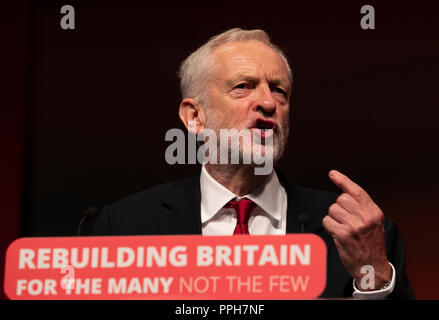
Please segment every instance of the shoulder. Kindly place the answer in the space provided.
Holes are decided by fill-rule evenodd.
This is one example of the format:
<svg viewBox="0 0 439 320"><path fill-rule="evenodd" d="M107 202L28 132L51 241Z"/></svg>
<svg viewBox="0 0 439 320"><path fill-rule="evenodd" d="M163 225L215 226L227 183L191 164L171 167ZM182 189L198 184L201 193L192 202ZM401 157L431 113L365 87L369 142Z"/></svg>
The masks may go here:
<svg viewBox="0 0 439 320"><path fill-rule="evenodd" d="M121 199L108 206L113 210L116 210L120 208L127 209L132 209L137 207L152 206L161 202L170 197L177 198L183 195L187 191L196 187L196 181L194 177L190 177L186 178L180 179L158 185L128 196Z"/></svg>
<svg viewBox="0 0 439 320"><path fill-rule="evenodd" d="M173 203L178 203L183 201L188 198L191 193L193 193L197 186L195 177L190 177L161 184L126 197L104 207L97 219L93 229L93 235L101 235L156 234L158 229L158 220L164 213L169 211L169 205Z"/></svg>

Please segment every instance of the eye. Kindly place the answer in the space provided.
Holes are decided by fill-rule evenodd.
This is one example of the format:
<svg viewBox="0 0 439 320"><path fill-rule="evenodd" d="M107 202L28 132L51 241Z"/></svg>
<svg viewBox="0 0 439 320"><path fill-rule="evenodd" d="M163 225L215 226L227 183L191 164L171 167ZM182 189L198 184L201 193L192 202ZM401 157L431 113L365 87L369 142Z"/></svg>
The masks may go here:
<svg viewBox="0 0 439 320"><path fill-rule="evenodd" d="M250 89L252 88L252 84L248 83L244 83L246 82L242 83L241 83L235 86L233 89Z"/></svg>
<svg viewBox="0 0 439 320"><path fill-rule="evenodd" d="M275 93L276 92L280 93L286 97L287 94L286 91L279 87L275 87L272 89Z"/></svg>

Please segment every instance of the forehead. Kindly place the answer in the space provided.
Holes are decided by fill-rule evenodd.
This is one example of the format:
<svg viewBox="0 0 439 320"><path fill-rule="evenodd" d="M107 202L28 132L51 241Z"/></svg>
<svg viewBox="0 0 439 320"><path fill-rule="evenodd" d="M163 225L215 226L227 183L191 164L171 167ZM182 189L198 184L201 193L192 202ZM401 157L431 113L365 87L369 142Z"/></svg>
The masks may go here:
<svg viewBox="0 0 439 320"><path fill-rule="evenodd" d="M224 44L215 49L213 53L214 74L217 78L227 80L242 76L261 77L265 78L269 81L280 81L289 84L287 67L284 61L276 51L263 43L255 40L232 42Z"/></svg>

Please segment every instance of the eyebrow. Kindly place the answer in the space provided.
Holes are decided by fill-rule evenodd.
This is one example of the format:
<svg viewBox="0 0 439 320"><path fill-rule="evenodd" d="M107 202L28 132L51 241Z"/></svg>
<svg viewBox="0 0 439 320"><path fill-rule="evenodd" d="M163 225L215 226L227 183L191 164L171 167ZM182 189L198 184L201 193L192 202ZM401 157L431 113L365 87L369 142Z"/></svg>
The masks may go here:
<svg viewBox="0 0 439 320"><path fill-rule="evenodd" d="M250 75L246 73L239 73L237 74L236 74L232 77L226 80L227 83L232 85L233 84L236 82L244 80L246 81L259 82L259 80L257 77Z"/></svg>
<svg viewBox="0 0 439 320"><path fill-rule="evenodd" d="M243 81L242 80L246 81L259 83L260 81L261 80L257 77L250 75L246 73L239 73L237 74L231 78L226 80L226 81L228 85L232 85L239 81ZM269 81L269 85L273 85L275 86L282 85L283 83L282 79L278 78L276 78ZM288 85L289 81L288 81L284 84L286 84L286 89L288 89Z"/></svg>

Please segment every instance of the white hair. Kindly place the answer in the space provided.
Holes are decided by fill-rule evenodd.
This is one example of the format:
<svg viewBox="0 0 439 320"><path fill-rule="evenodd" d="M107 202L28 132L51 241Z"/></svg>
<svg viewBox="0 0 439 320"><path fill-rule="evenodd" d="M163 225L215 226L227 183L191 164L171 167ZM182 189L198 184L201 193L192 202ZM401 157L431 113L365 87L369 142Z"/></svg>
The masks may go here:
<svg viewBox="0 0 439 320"><path fill-rule="evenodd" d="M281 57L285 63L287 70L290 83L292 83L292 73L289 65L288 60L282 50L272 43L267 33L260 29L250 30L246 30L239 28L234 28L210 38L208 42L201 46L182 62L179 70L180 86L182 98L191 98L204 107L208 105L208 85L210 78L210 71L212 52L218 47L226 43L241 41L257 40L265 44L276 51Z"/></svg>

